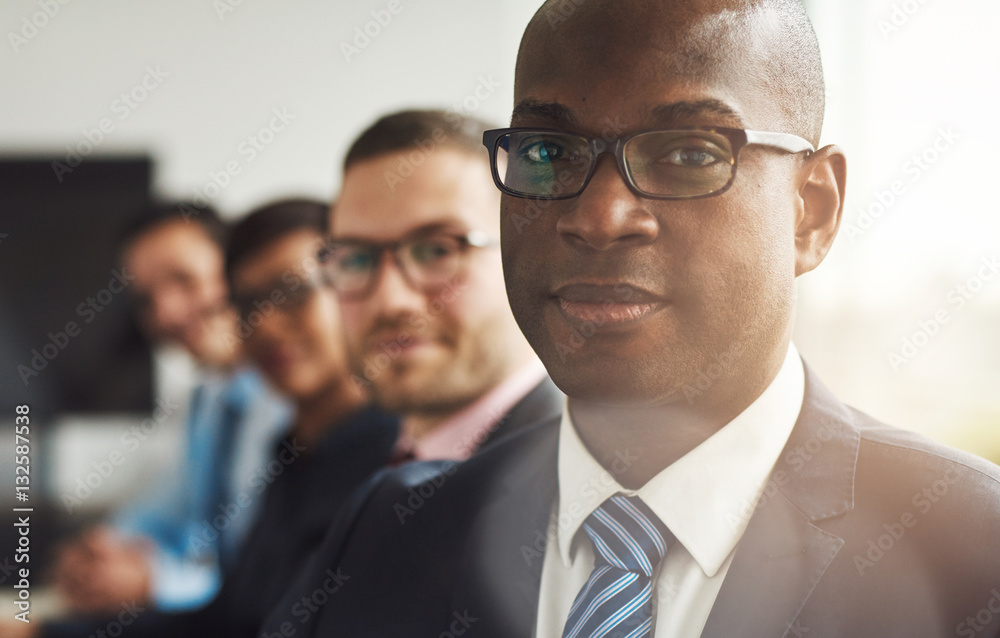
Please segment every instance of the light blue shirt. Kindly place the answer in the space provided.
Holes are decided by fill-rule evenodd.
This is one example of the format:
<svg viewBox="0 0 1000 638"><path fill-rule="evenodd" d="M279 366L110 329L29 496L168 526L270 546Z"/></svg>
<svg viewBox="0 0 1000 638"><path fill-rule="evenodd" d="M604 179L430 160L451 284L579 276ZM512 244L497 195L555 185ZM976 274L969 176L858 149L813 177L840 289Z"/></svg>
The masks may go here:
<svg viewBox="0 0 1000 638"><path fill-rule="evenodd" d="M181 467L161 482L162 487L116 515L113 524L122 534L144 537L154 543L152 595L157 606L163 611L179 611L198 607L208 602L220 588L222 569L235 558L256 516L260 498L247 498L242 487L266 469L275 441L288 429L291 407L267 386L256 371L244 368L226 376L210 376L195 388L187 421L186 453Z"/></svg>

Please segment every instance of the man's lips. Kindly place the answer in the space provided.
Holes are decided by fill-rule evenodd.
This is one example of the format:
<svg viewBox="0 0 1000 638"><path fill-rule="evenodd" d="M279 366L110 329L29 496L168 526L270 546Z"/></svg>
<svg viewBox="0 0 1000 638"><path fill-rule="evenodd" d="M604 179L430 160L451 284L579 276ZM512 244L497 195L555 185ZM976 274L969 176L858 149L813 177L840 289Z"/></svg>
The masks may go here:
<svg viewBox="0 0 1000 638"><path fill-rule="evenodd" d="M624 326L642 319L667 305L667 300L662 296L636 286L624 283L607 284L575 283L561 286L555 290L553 295L563 313L572 320L593 324L597 327L606 326Z"/></svg>
<svg viewBox="0 0 1000 638"><path fill-rule="evenodd" d="M404 331L405 332L386 332L373 335L367 340L369 352L373 354L386 353L392 356L409 353L426 346L431 345L432 341L429 339L421 337L416 337Z"/></svg>

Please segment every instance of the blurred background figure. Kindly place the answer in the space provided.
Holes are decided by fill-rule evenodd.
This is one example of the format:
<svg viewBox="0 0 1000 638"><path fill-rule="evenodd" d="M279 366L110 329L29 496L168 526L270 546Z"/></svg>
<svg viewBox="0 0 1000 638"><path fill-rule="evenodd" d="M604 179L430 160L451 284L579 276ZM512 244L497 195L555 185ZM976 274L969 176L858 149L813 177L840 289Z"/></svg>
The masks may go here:
<svg viewBox="0 0 1000 638"><path fill-rule="evenodd" d="M259 497L263 506L237 560L224 571L221 591L207 607L188 613L142 612L126 628L125 636L254 636L267 610L274 606L324 535L344 500L360 483L388 463L400 428L397 419L367 404L367 395L348 373L337 299L316 259L323 242L328 205L319 201L289 198L250 212L232 231L227 252L226 271L238 320L235 330L250 361L258 366L272 386L293 403L294 411L287 434L268 448L268 459L232 498L236 506ZM47 624L43 636L88 636L108 624L111 616L92 621Z"/></svg>
<svg viewBox="0 0 1000 638"><path fill-rule="evenodd" d="M274 386L294 403L295 412L290 431L271 453L281 464L270 463L267 470L273 481L264 493L260 517L247 542L236 568L227 574L222 593L203 614L180 617L162 626L163 636L254 636L267 610L279 600L325 534L344 501L363 481L387 464L400 427L397 419L369 404L366 391L350 379L338 300L316 258L324 241L328 203L306 199L281 200L251 213L234 228L227 252L227 273L248 356Z"/></svg>
<svg viewBox="0 0 1000 638"><path fill-rule="evenodd" d="M465 460L490 442L559 412L563 398L517 327L506 298L499 247L499 196L493 189L487 156L480 143L486 122L440 110L405 110L383 116L359 135L345 155L342 193L330 217L331 242L324 262L341 301L350 364L356 379L371 391L377 403L403 416L402 427L393 462L439 459Z"/></svg>
<svg viewBox="0 0 1000 638"><path fill-rule="evenodd" d="M375 403L400 416L401 423L389 463L410 477L435 470L409 460L467 460L503 438L557 417L565 399L550 379L516 325L505 294L499 247L499 193L492 184L488 157L480 143L487 123L440 110L407 110L382 116L353 141L344 159L343 189L329 216L330 237L321 254L324 269L339 297L352 380L370 391ZM286 582L284 596L267 613L273 626L299 627L318 611L307 592L327 593L340 586L336 570L317 569L324 546L320 546L294 582ZM422 502L399 502L393 513L401 526L409 522ZM368 568L390 580L404 565L375 561ZM367 494L360 490L351 503L368 503ZM419 556L421 547L403 548L407 555Z"/></svg>
<svg viewBox="0 0 1000 638"><path fill-rule="evenodd" d="M73 611L84 613L118 612L124 600L165 609L186 609L204 604L218 590L220 566L232 561L256 513L257 499L233 507L237 490L262 465L273 438L286 423L287 411L278 398L267 391L257 373L241 364L242 346L236 335L237 318L228 301L223 266L226 227L213 210L179 203L150 206L123 232L118 252L121 270L130 281L129 289L142 330L156 343L181 346L198 364L201 377L195 387L187 419L186 457L180 471L161 478L153 492L115 515L109 523L90 530L58 551L54 572L56 585Z"/></svg>

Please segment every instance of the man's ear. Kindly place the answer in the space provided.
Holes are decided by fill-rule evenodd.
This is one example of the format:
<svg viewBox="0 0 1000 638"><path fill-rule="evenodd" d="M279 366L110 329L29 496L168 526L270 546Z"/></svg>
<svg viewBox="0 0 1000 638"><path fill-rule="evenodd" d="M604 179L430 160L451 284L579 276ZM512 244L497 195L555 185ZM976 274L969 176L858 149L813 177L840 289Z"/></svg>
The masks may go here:
<svg viewBox="0 0 1000 638"><path fill-rule="evenodd" d="M820 264L828 252L836 235L842 218L846 179L846 158L842 150L834 145L828 145L812 154L804 160L800 170L799 194L801 205L795 229L796 261L796 277L812 270Z"/></svg>

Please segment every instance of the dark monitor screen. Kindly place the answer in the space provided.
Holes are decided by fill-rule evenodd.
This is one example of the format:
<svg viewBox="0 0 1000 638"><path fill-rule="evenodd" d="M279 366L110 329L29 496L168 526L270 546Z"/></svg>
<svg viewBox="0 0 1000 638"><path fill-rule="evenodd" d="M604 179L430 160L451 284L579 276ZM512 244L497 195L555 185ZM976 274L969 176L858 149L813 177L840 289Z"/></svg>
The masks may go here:
<svg viewBox="0 0 1000 638"><path fill-rule="evenodd" d="M74 167L65 166L65 158L34 158L0 157L0 359L0 405L31 401L47 412L149 411L152 403L152 370L150 350L137 329L127 298L128 273L122 273L115 262L114 243L126 221L150 199L152 163L147 156L96 159L89 157Z"/></svg>

